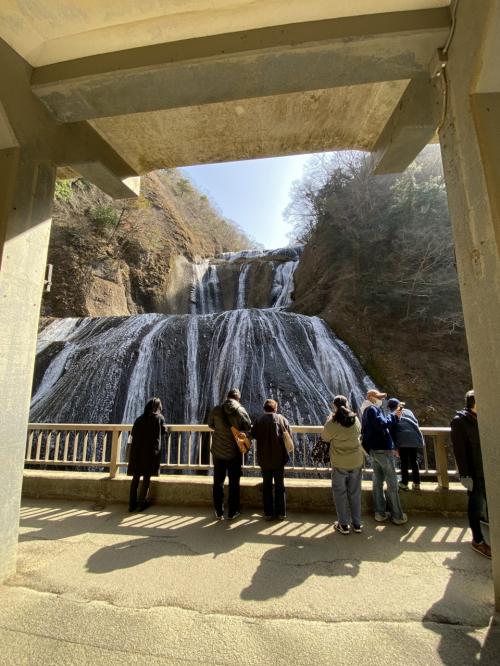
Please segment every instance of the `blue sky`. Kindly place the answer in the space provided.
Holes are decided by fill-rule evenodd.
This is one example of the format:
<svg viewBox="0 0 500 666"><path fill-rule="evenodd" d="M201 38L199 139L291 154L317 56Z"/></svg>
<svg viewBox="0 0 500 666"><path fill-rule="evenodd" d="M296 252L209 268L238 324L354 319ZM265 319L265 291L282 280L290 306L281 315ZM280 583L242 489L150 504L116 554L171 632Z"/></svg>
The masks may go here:
<svg viewBox="0 0 500 666"><path fill-rule="evenodd" d="M273 158L187 167L180 169L189 177L199 190L208 195L212 201L216 203L224 216L236 222L259 243L270 249L288 245L289 240L286 234L290 230L283 218L283 211L288 204L290 188L293 181L301 178L304 164L311 155L297 155L299 156Z"/></svg>

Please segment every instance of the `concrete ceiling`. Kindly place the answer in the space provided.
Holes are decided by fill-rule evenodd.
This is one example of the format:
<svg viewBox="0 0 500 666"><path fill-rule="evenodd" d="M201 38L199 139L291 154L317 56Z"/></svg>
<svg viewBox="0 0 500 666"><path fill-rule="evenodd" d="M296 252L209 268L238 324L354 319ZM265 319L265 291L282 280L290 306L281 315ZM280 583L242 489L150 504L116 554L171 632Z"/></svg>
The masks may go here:
<svg viewBox="0 0 500 666"><path fill-rule="evenodd" d="M2 0L0 6L0 37L32 67L31 88L60 126L89 124L134 171L140 173L161 167L350 148L382 150L379 139L400 105L410 80L429 80L429 65L438 48L443 46L450 30L449 0L276 0L36 0ZM431 132L427 125L416 133L421 137Z"/></svg>

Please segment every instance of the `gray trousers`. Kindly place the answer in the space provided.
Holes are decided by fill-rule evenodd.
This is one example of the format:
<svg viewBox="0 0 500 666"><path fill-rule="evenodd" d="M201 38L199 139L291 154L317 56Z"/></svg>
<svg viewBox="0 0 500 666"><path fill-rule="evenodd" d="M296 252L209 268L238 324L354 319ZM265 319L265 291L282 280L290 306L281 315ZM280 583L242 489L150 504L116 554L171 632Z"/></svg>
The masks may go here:
<svg viewBox="0 0 500 666"><path fill-rule="evenodd" d="M352 524L357 525L361 525L361 490L362 468L360 467L352 470L348 470L339 468L335 468L332 473L332 487L338 522L344 525Z"/></svg>

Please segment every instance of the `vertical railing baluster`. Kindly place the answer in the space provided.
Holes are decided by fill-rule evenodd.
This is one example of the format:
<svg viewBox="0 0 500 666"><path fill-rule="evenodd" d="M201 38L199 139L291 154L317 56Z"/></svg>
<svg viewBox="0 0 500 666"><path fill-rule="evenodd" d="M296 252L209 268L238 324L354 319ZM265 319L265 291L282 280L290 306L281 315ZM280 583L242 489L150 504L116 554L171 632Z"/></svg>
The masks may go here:
<svg viewBox="0 0 500 666"><path fill-rule="evenodd" d="M69 436L69 431L65 431L64 438L63 457L63 461L67 463L68 456Z"/></svg>
<svg viewBox="0 0 500 666"><path fill-rule="evenodd" d="M111 449L109 471L109 475L111 479L115 478L118 470L118 464L119 444L121 437L121 431L116 430L112 432Z"/></svg>
<svg viewBox="0 0 500 666"><path fill-rule="evenodd" d="M447 457L447 451L443 432L436 432L435 447L436 467L438 482L439 486L445 489L449 489L449 481Z"/></svg>

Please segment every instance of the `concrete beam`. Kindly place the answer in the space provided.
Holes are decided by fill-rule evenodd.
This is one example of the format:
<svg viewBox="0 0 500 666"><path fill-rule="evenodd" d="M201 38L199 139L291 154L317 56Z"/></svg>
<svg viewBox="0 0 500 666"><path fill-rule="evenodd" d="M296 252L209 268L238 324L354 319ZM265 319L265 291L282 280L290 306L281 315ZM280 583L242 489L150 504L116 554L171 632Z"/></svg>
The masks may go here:
<svg viewBox="0 0 500 666"><path fill-rule="evenodd" d="M442 96L437 88L435 82L424 79L414 79L409 84L398 105L391 116L380 136L374 148L374 175L403 172L426 145L430 142L436 131L442 110Z"/></svg>
<svg viewBox="0 0 500 666"><path fill-rule="evenodd" d="M86 121L59 126L58 132L57 151L54 157L58 166L69 167L98 187L104 192L116 199L138 197L140 192L140 178L137 173Z"/></svg>
<svg viewBox="0 0 500 666"><path fill-rule="evenodd" d="M298 92L381 81L397 80L425 76L432 53L444 43L450 27L450 15L447 7L434 9L359 16L278 26L149 46L82 58L37 68L33 72L32 89L59 121L65 122Z"/></svg>
<svg viewBox="0 0 500 666"><path fill-rule="evenodd" d="M0 148L8 149L18 145L22 147L23 153L35 162L49 162L56 166L74 166L85 177L92 181L98 187L115 198L122 198L138 195L139 184L137 174L87 122L64 125L57 123L46 108L32 92L30 86L32 68L4 42L0 39L0 59L2 66L0 73Z"/></svg>

